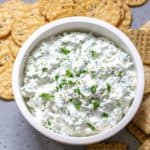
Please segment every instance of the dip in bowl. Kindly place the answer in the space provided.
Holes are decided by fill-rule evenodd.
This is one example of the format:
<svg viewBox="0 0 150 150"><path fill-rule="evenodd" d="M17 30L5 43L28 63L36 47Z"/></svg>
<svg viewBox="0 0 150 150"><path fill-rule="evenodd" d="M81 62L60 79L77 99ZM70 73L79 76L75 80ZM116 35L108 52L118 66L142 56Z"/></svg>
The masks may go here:
<svg viewBox="0 0 150 150"><path fill-rule="evenodd" d="M13 88L15 97L18 105L22 113L32 126L45 135L57 141L70 144L88 144L101 141L113 135L122 129L132 118L136 112L140 104L143 95L144 81L143 67L139 56L136 49L129 39L121 32L112 26L102 21L94 19L82 17L74 17L70 18L62 19L46 25L37 31L26 41L21 50L14 65L13 76Z"/></svg>

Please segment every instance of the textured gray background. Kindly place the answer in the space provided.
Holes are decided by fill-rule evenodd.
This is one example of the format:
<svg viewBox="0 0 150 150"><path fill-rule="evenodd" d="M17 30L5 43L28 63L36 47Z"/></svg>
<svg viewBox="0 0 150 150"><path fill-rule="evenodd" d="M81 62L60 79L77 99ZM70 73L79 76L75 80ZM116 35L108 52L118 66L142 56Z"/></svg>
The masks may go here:
<svg viewBox="0 0 150 150"><path fill-rule="evenodd" d="M0 100L0 150L83 150L86 148L84 147L70 146L61 144L47 138L42 135L33 129L27 122L23 117L19 111L14 101L10 102L5 102ZM148 3L141 7L132 9L133 15L133 28L137 28L141 25L148 20L150 20L150 0ZM114 141L118 141L123 142L129 144L129 150L136 150L138 146L138 143L125 129L110 139L108 140ZM4 0L0 0L1 3Z"/></svg>

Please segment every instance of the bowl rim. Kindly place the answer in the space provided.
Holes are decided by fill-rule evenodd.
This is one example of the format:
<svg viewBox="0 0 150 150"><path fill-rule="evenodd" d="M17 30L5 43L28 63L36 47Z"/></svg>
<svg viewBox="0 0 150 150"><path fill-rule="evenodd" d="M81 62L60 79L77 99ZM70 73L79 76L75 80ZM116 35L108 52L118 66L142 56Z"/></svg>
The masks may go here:
<svg viewBox="0 0 150 150"><path fill-rule="evenodd" d="M29 38L23 45L19 52L14 64L12 76L12 86L15 99L18 107L22 114L31 126L33 127L42 134L48 137L49 138L62 143L76 145L85 145L94 143L105 140L106 139L116 134L117 133L127 125L131 120L137 111L141 103L144 91L144 71L142 62L138 52L136 48L129 38L123 33L119 30L113 26L103 21L94 18L84 17L69 17L61 19L60 19L45 25L33 33ZM136 69L138 77L137 89L135 97L127 113L121 121L113 127L101 133L95 135L84 137L73 137L55 133L46 128L39 123L38 124L35 118L34 118L28 110L21 95L19 83L19 72L22 65L23 59L24 57L25 59L25 54L29 47L35 39L39 39L38 38L43 32L48 31L54 27L58 25L61 25L65 23L72 23L75 22L79 22L95 24L103 27L110 30L117 36L121 37L122 41L127 45L128 43L128 47L130 47L129 51L132 52L134 61L135 61Z"/></svg>

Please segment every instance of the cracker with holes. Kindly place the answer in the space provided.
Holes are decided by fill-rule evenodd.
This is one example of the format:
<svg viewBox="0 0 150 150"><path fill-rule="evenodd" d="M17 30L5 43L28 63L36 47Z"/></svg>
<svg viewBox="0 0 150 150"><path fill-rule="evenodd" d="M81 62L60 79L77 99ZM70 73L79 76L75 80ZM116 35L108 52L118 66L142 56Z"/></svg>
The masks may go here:
<svg viewBox="0 0 150 150"><path fill-rule="evenodd" d="M102 2L93 9L93 11L90 10L90 8L88 12L87 10L87 16L93 17L104 20L105 21L110 23L115 26L120 22L121 17L120 8L118 4L115 0L102 0Z"/></svg>
<svg viewBox="0 0 150 150"><path fill-rule="evenodd" d="M140 6L146 3L148 0L125 0L125 2L130 6L134 6L132 7L139 6Z"/></svg>
<svg viewBox="0 0 150 150"><path fill-rule="evenodd" d="M5 37L9 34L11 30L11 26L13 22L13 17L11 13L7 12L7 10L3 8L0 8L0 38Z"/></svg>
<svg viewBox="0 0 150 150"><path fill-rule="evenodd" d="M133 120L133 123L147 134L150 134L150 95L146 95L144 98L144 100L141 106L140 107L140 108Z"/></svg>
<svg viewBox="0 0 150 150"><path fill-rule="evenodd" d="M122 7L124 8L122 8L124 11L124 18L119 24L117 27L123 31L127 31L125 30L129 29L130 25L131 27L132 20L132 16L130 8L123 2L121 3L123 4Z"/></svg>
<svg viewBox="0 0 150 150"><path fill-rule="evenodd" d="M129 123L127 127L127 128L132 135L141 143L145 142L144 141L150 137L149 135L145 134L142 130L137 127L132 123Z"/></svg>
<svg viewBox="0 0 150 150"><path fill-rule="evenodd" d="M111 143L107 144L103 143L102 144L98 144L90 145L87 147L87 150L127 150L127 147L129 147L125 144L115 143Z"/></svg>
<svg viewBox="0 0 150 150"><path fill-rule="evenodd" d="M150 150L150 138L148 139L142 144L138 150Z"/></svg>
<svg viewBox="0 0 150 150"><path fill-rule="evenodd" d="M17 44L19 45L17 46L21 46L30 35L36 30L40 27L45 24L45 21L43 17L39 16L34 17L30 17L28 14L27 16L19 18L15 20L12 26L12 37L13 39L16 43Z"/></svg>

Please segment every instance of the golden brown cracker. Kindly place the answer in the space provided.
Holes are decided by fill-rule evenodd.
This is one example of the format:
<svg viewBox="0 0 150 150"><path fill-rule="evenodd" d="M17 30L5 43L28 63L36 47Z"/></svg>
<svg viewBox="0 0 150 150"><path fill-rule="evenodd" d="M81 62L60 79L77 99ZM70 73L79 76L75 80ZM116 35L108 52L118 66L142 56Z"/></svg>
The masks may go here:
<svg viewBox="0 0 150 150"><path fill-rule="evenodd" d="M96 2L94 7L93 5L90 9L88 7L87 12L87 14L86 15L91 17L95 17L96 18L101 19L110 23L115 26L120 22L121 14L120 16L121 12L120 14L120 8L118 4L115 0L103 0L99 2L97 6Z"/></svg>
<svg viewBox="0 0 150 150"><path fill-rule="evenodd" d="M148 139L142 144L138 150L150 150L150 138Z"/></svg>
<svg viewBox="0 0 150 150"><path fill-rule="evenodd" d="M142 143L147 139L150 137L149 135L145 134L142 130L137 127L132 123L129 123L127 127L127 128L134 137L141 143Z"/></svg>
<svg viewBox="0 0 150 150"><path fill-rule="evenodd" d="M14 60L11 53L9 45L10 44L9 41L9 37L4 37L6 38L1 38L0 41L0 66L4 66L6 62L13 62Z"/></svg>
<svg viewBox="0 0 150 150"><path fill-rule="evenodd" d="M9 45L9 37L1 39L0 40L0 97L4 99L9 100L13 99L13 97L11 85L11 77L12 65L14 61L13 57L12 57Z"/></svg>
<svg viewBox="0 0 150 150"><path fill-rule="evenodd" d="M0 8L0 38L7 36L10 32L11 31L11 27L13 20L12 14L8 12L7 11L6 9L2 8Z"/></svg>
<svg viewBox="0 0 150 150"><path fill-rule="evenodd" d="M13 19L18 17L19 16L25 15L28 11L28 7L30 7L23 2L24 1L18 0L10 0L6 2L5 2L2 7L6 9L6 11L11 13L13 17Z"/></svg>
<svg viewBox="0 0 150 150"><path fill-rule="evenodd" d="M102 143L100 144L95 144L87 146L87 150L127 150L127 146L128 147L126 144L114 143L104 144L106 143Z"/></svg>
<svg viewBox="0 0 150 150"><path fill-rule="evenodd" d="M40 6L39 4L39 8L41 15L46 16L46 14L48 10L48 8L50 4L50 0L39 0Z"/></svg>
<svg viewBox="0 0 150 150"><path fill-rule="evenodd" d="M146 64L150 65L150 31L138 30L131 29L127 31L127 33L129 37L133 42L137 48L142 58L144 64Z"/></svg>
<svg viewBox="0 0 150 150"><path fill-rule="evenodd" d="M147 22L140 27L140 30L143 30L150 31L150 21Z"/></svg>
<svg viewBox="0 0 150 150"><path fill-rule="evenodd" d="M141 105L138 111L133 120L133 123L143 131L147 134L150 134L150 96L149 94L145 96L144 99L144 100Z"/></svg>
<svg viewBox="0 0 150 150"><path fill-rule="evenodd" d="M19 18L17 18L14 22L12 26L12 32L11 32L13 40L20 46L24 43L27 38L37 29L41 26L45 24L45 22L44 18L40 16L32 17L28 15L27 16Z"/></svg>
<svg viewBox="0 0 150 150"><path fill-rule="evenodd" d="M16 58L20 49L20 47L13 41L12 36L9 41L9 43L10 51L14 59Z"/></svg>
<svg viewBox="0 0 150 150"><path fill-rule="evenodd" d="M148 0L125 0L128 5L131 6L135 7L136 6L140 6L146 3Z"/></svg>
<svg viewBox="0 0 150 150"><path fill-rule="evenodd" d="M46 10L46 16L47 20L51 21L57 19L65 17L74 16L74 12L73 10L74 4L73 0L49 0L49 3L51 3L47 5Z"/></svg>
<svg viewBox="0 0 150 150"><path fill-rule="evenodd" d="M125 15L124 13L124 18L119 24L117 27L122 30L123 30L123 31L128 29L131 25L132 21L132 16L130 8L123 2L122 3L123 5L122 6L123 8L121 9L124 9L125 13L124 11Z"/></svg>
<svg viewBox="0 0 150 150"><path fill-rule="evenodd" d="M13 97L12 86L11 82L12 76L12 63L8 62L6 62L4 66L0 66L0 97L6 100L11 100L15 97Z"/></svg>
<svg viewBox="0 0 150 150"><path fill-rule="evenodd" d="M27 15L29 17L34 17L39 16L37 17L42 17L40 11L40 3L38 0L37 2L29 4L26 4L27 10L28 11L24 14Z"/></svg>
<svg viewBox="0 0 150 150"><path fill-rule="evenodd" d="M144 93L150 93L150 66L146 65L144 65L145 79L145 86Z"/></svg>

